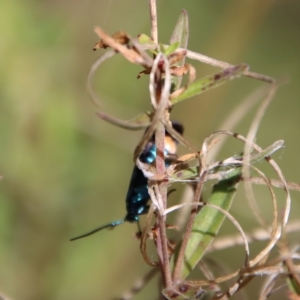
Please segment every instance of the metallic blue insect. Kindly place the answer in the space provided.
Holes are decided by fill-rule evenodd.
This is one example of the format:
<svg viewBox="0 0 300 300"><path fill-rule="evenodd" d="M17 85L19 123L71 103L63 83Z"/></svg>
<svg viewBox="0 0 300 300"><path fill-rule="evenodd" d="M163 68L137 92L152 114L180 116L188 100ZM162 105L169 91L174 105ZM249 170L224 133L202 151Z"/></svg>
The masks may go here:
<svg viewBox="0 0 300 300"><path fill-rule="evenodd" d="M141 171L136 165L133 170L126 198L126 207L127 213L124 219L112 222L103 226L97 228L91 231L79 236L72 238L71 241L86 237L106 228L112 228L121 224L125 222L139 222L139 216L148 212L149 208L148 202L150 198L148 191L148 180ZM139 158L142 163L151 164L155 160L156 156L156 147L154 142L154 138L153 136L146 146ZM177 143L166 131L165 144L165 156L176 153ZM172 126L178 133L183 134L183 127L180 123L176 122L172 122ZM166 160L166 166L170 165Z"/></svg>

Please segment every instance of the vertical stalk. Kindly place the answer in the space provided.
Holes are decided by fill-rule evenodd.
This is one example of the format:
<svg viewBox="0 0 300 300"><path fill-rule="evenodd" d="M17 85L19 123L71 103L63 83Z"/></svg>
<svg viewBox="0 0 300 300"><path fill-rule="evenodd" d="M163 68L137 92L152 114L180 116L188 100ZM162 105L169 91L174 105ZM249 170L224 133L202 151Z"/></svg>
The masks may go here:
<svg viewBox="0 0 300 300"><path fill-rule="evenodd" d="M166 288L170 288L172 285L171 273L170 269L168 249L168 241L166 231L165 221L165 217L158 212L157 217L158 232L157 239L157 251L159 256L163 274L164 284ZM156 155L156 171L157 175L165 175L165 160L164 156L165 142L165 128L162 122L158 122L155 133ZM153 40L156 45L158 42L157 12L156 5L156 0L149 0L150 13L151 25L151 36ZM157 72L155 76L155 83L156 105L158 105L161 97L162 83L161 72ZM162 200L164 210L167 204L167 185L162 182L158 183L158 189L159 195Z"/></svg>
<svg viewBox="0 0 300 300"><path fill-rule="evenodd" d="M158 34L157 17L157 11L156 0L149 0L150 15L151 31L151 37L153 40L156 45L158 42Z"/></svg>

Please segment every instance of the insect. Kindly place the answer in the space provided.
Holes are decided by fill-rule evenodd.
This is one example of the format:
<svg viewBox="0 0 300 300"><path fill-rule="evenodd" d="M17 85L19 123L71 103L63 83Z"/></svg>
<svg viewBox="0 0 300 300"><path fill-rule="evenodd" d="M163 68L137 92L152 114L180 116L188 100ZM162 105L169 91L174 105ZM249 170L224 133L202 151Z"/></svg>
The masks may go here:
<svg viewBox="0 0 300 300"><path fill-rule="evenodd" d="M69 239L72 241L89 236L103 229L108 228L113 228L125 222L139 222L139 216L148 212L149 208L148 202L150 198L148 191L148 180L141 171L136 165L133 170L126 198L126 207L127 213L124 219L112 222L108 224L104 225L82 235ZM155 160L156 156L156 148L153 136L147 144L144 150L139 158L142 163L151 164ZM176 153L177 147L177 141L173 138L166 131L165 142L165 156ZM178 133L183 134L183 125L177 122L172 122L172 126ZM167 160L165 163L167 167L170 164Z"/></svg>

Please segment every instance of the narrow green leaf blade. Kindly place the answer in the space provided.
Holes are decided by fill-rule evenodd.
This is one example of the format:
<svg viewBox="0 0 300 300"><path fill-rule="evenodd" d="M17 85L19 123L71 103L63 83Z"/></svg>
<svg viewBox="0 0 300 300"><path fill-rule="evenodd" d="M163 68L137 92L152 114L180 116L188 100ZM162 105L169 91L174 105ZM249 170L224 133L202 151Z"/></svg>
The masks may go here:
<svg viewBox="0 0 300 300"><path fill-rule="evenodd" d="M218 86L232 79L239 77L244 71L248 70L249 66L245 64L241 64L236 66L222 70L222 71L195 81L187 87L187 89L181 94L175 98L170 99L173 105L179 102L187 99L202 93Z"/></svg>
<svg viewBox="0 0 300 300"><path fill-rule="evenodd" d="M200 261L209 246L219 231L225 218L224 214L214 208L207 206L205 206L196 217L192 232L185 255L185 263L182 272L182 277L184 280ZM208 173L213 174L218 173L222 179L214 187L208 203L213 204L227 211L230 209L236 190L239 181L241 177L242 168L241 164L231 163L213 168ZM253 164L261 161L280 149L284 146L284 140L279 140L263 150L259 153L254 153L250 159L250 163ZM178 171L171 176L173 180L177 181L189 179L196 179L199 175L199 166L191 167ZM226 159L222 162L238 160L242 160L242 157L235 157L233 158Z"/></svg>
<svg viewBox="0 0 300 300"><path fill-rule="evenodd" d="M172 36L170 40L170 44L172 44L176 42L180 42L180 47L185 49L186 48L187 48L189 32L188 21L188 15L186 11L187 10L182 10L177 22L177 23L174 29Z"/></svg>
<svg viewBox="0 0 300 300"><path fill-rule="evenodd" d="M176 42L172 44L165 49L164 48L164 52L163 53L167 56L173 53L178 48L180 43L178 42ZM175 63L174 65L176 65Z"/></svg>
<svg viewBox="0 0 300 300"><path fill-rule="evenodd" d="M151 38L152 37L147 36L147 35L142 33L142 35L141 33L138 37L138 41L140 44L144 44L155 45L155 44Z"/></svg>
<svg viewBox="0 0 300 300"><path fill-rule="evenodd" d="M299 283L295 277L291 276L287 276L286 280L290 291L294 294L298 296L300 295L300 288ZM297 299L296 297L295 299Z"/></svg>
<svg viewBox="0 0 300 300"><path fill-rule="evenodd" d="M225 218L224 214L212 207L204 206L196 217L192 231L191 237L189 240L185 255L185 260L182 271L181 278L185 279L196 266L203 256L207 248L211 243L217 234L222 225ZM236 192L236 188L241 177L241 173L229 179L223 180L216 184L209 199L208 203L213 204L227 211L230 209L234 196Z"/></svg>
<svg viewBox="0 0 300 300"><path fill-rule="evenodd" d="M156 55L158 54L157 47L151 38L152 37L147 36L147 35L143 33L138 36L138 42L143 45L146 45L153 46L153 49L149 49L150 52Z"/></svg>
<svg viewBox="0 0 300 300"><path fill-rule="evenodd" d="M178 47L185 49L187 48L189 33L188 15L186 11L184 10L183 9L179 17L176 25L171 38L170 41L170 45L172 45L176 43L178 43ZM182 80L182 76L173 76L172 78L173 90L177 90L180 86ZM185 59L180 60L182 61L176 63L175 66L182 67L183 67L185 63Z"/></svg>

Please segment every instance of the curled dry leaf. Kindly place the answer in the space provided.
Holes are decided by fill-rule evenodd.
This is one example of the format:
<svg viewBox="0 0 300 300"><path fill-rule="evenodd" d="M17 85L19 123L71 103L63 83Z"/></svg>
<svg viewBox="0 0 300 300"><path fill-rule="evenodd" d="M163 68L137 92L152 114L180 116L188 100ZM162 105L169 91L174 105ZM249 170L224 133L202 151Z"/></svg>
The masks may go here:
<svg viewBox="0 0 300 300"><path fill-rule="evenodd" d="M115 33L111 36L115 41L115 42L121 44L121 45L125 45L129 43L130 39L126 32L122 31L119 31ZM101 48L105 49L109 47L110 46L106 43L105 43L101 38L95 45L93 48L94 51Z"/></svg>
<svg viewBox="0 0 300 300"><path fill-rule="evenodd" d="M183 74L182 75L183 75L189 72L189 80L187 84L176 90L170 95L170 99L173 99L180 96L183 92L184 93L187 88L195 81L196 77L196 69L190 64L186 64L181 68L187 68L187 72ZM176 76L182 76L180 75L178 75Z"/></svg>
<svg viewBox="0 0 300 300"><path fill-rule="evenodd" d="M132 40L130 36L127 34L123 32L119 37L119 38L114 39L116 38L110 36L103 30L99 27L95 26L94 30L96 34L100 37L101 44L103 48L108 47L110 47L117 51L125 57L128 61L133 63L142 65L145 67L151 67L154 61L148 58L150 57L142 55L134 48L130 48L121 43L128 39L128 42Z"/></svg>
<svg viewBox="0 0 300 300"><path fill-rule="evenodd" d="M171 75L176 76L182 76L188 73L189 66L190 65L186 64L182 67L172 66L170 71Z"/></svg>
<svg viewBox="0 0 300 300"><path fill-rule="evenodd" d="M177 63L183 61L181 60L185 59L185 57L187 52L186 50L181 50L181 51L170 53L172 54L168 55L168 58L170 65L173 65Z"/></svg>

